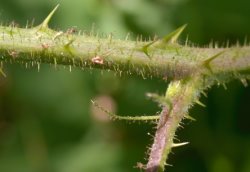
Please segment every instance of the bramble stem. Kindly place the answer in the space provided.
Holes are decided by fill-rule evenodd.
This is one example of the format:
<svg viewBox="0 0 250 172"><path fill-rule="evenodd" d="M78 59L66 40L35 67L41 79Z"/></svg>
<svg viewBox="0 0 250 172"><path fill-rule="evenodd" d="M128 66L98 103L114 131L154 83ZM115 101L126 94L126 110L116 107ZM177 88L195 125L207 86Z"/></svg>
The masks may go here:
<svg viewBox="0 0 250 172"><path fill-rule="evenodd" d="M199 91L202 85L201 78L196 76L191 79L171 82L167 90L166 94L166 98L170 100L172 104L172 108L164 107L162 111L160 116L160 120L158 124L150 154L146 169L146 172L163 172L166 161L169 154L172 148L176 146L173 141L175 136L175 130L179 127L181 120L185 117L190 106L198 99L200 91ZM180 145L182 144L177 144Z"/></svg>
<svg viewBox="0 0 250 172"><path fill-rule="evenodd" d="M0 74L5 75L2 69L3 63L19 63L27 66L37 66L39 71L41 63L51 64L55 66L59 65L64 65L69 66L70 71L72 67L91 68L97 68L105 70L112 70L120 74L136 74L146 78L153 78L168 79L172 80L167 90L165 98L154 94L149 94L149 97L153 98L163 107L157 127L148 162L145 168L146 172L163 172L165 164L172 147L184 145L187 143L175 144L173 142L176 131L184 117L189 118L187 112L191 105L195 102L199 103L198 99L200 92L216 83L225 83L232 79L239 79L246 85L246 79L250 79L250 46L219 48L211 46L202 48L194 47L188 45L182 46L175 41L187 25L184 25L160 40L146 41L114 40L111 35L105 38L100 38L96 35L83 33L84 34L73 34L71 29L66 32L51 30L48 26L49 21L56 10L57 6L42 23L36 27L23 29L12 26L0 26ZM119 116L109 113L113 119L132 120L150 120L158 119L158 116L142 117L127 117Z"/></svg>
<svg viewBox="0 0 250 172"><path fill-rule="evenodd" d="M234 78L237 74L249 77L250 73L250 47L214 48L199 48L184 46L177 44L167 44L165 50L153 45L149 46L147 52L150 56L149 58L141 48L149 42L113 40L111 36L107 38L100 38L92 36L82 35L74 35L69 33L57 32L50 29L42 29L36 28L24 29L12 27L0 27L0 61L5 62L12 62L24 64L28 66L35 65L39 68L41 63L46 63L56 65L61 64L74 67L75 66L81 67L98 68L108 70L113 70L119 73L134 74L140 75L144 78L152 77L174 79L182 79L191 76L195 73L201 73L207 75L213 75L223 82L225 77ZM219 57L213 58L213 57L219 53Z"/></svg>

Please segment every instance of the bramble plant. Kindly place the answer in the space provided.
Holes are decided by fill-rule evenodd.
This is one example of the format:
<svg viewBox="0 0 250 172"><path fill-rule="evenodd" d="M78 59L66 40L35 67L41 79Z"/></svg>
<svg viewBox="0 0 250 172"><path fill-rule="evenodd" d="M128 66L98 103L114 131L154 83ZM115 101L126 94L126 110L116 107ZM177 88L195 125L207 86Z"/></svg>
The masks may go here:
<svg viewBox="0 0 250 172"><path fill-rule="evenodd" d="M158 103L162 110L159 115L134 117L132 116L118 116L106 110L96 102L92 101L94 105L107 113L111 119L124 120L157 121L157 127L152 145L150 151L147 164L145 165L138 163L138 167L143 169L147 172L163 172L169 155L173 147L183 146L188 142L180 143L174 143L176 130L181 125L181 121L185 118L194 120L187 112L195 103L204 106L199 100L201 94L206 95L206 90L216 84L223 85L234 79L239 79L246 87L248 78L250 80L250 48L248 44L241 46L228 47L222 48L212 45L202 48L190 46L186 40L185 46L178 44L178 38L187 25L184 25L174 31L163 38L144 41L140 39L133 41L127 39L123 40L114 40L110 34L107 38L101 38L96 34L75 33L74 28L65 32L52 30L48 27L48 23L58 7L58 4L44 21L40 25L30 28L19 28L14 25L0 27L0 43L1 65L0 72L5 78L6 76L3 70L3 63L19 63L28 66L36 66L39 72L41 62L51 64L56 67L58 65L65 65L70 67L91 68L98 68L104 70L112 70L119 74L125 74L129 75L134 74L147 78L157 78L170 81L165 95L163 96L148 92L147 96Z"/></svg>

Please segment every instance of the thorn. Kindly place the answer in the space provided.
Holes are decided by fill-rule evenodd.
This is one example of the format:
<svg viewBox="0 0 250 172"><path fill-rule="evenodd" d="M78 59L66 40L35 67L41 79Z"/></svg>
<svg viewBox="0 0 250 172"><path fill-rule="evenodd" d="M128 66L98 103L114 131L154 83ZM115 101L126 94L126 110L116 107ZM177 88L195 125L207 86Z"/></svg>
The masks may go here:
<svg viewBox="0 0 250 172"><path fill-rule="evenodd" d="M54 68L57 69L57 61L55 57L54 60Z"/></svg>
<svg viewBox="0 0 250 172"><path fill-rule="evenodd" d="M228 39L226 43L226 48L229 48L230 44Z"/></svg>
<svg viewBox="0 0 250 172"><path fill-rule="evenodd" d="M188 46L188 42L189 36L188 34L185 41L185 46L187 47Z"/></svg>
<svg viewBox="0 0 250 172"><path fill-rule="evenodd" d="M176 42L178 39L180 35L186 27L188 25L186 24L178 28L174 31L170 33L163 38L162 43L166 43L164 44L172 43L170 44L176 43Z"/></svg>
<svg viewBox="0 0 250 172"><path fill-rule="evenodd" d="M206 98L207 96L206 92L202 91L201 92Z"/></svg>
<svg viewBox="0 0 250 172"><path fill-rule="evenodd" d="M39 73L40 71L40 64L41 63L37 62L37 69Z"/></svg>
<svg viewBox="0 0 250 172"><path fill-rule="evenodd" d="M59 6L59 3L49 14L42 23L38 26L39 30L42 30L50 28L48 26L48 25L52 17L56 11Z"/></svg>
<svg viewBox="0 0 250 172"><path fill-rule="evenodd" d="M240 80L244 87L247 87L248 85L248 83L246 79L243 78L241 79Z"/></svg>
<svg viewBox="0 0 250 172"><path fill-rule="evenodd" d="M203 61L203 65L212 73L212 70L210 65L211 61L218 57L226 51L222 51L218 53L211 57L210 57L207 59Z"/></svg>
<svg viewBox="0 0 250 172"><path fill-rule="evenodd" d="M185 118L193 121L196 121L196 119L189 115L185 115Z"/></svg>
<svg viewBox="0 0 250 172"><path fill-rule="evenodd" d="M68 48L75 40L76 39L71 39L63 46L66 48Z"/></svg>
<svg viewBox="0 0 250 172"><path fill-rule="evenodd" d="M181 143L174 143L173 142L172 147L178 147L183 146L189 144L189 142L185 142Z"/></svg>
<svg viewBox="0 0 250 172"><path fill-rule="evenodd" d="M225 90L227 90L227 87L225 83L222 84L222 85Z"/></svg>
<svg viewBox="0 0 250 172"><path fill-rule="evenodd" d="M173 166L172 164L164 163L165 167L166 166L174 167Z"/></svg>
<svg viewBox="0 0 250 172"><path fill-rule="evenodd" d="M125 38L125 41L128 41L130 36L130 32L129 34L128 32Z"/></svg>
<svg viewBox="0 0 250 172"><path fill-rule="evenodd" d="M113 34L111 33L109 34L107 40L108 38L110 45L112 42L113 38Z"/></svg>
<svg viewBox="0 0 250 172"><path fill-rule="evenodd" d="M205 107L207 106L198 100L194 101L199 105L203 107Z"/></svg>
<svg viewBox="0 0 250 172"><path fill-rule="evenodd" d="M94 36L95 30L95 23L92 23L91 31L90 32L90 36Z"/></svg>
<svg viewBox="0 0 250 172"><path fill-rule="evenodd" d="M71 39L64 45L64 49L71 55L73 55L73 51L74 53L73 49L74 50L70 45L75 41L75 39Z"/></svg>
<svg viewBox="0 0 250 172"><path fill-rule="evenodd" d="M155 40L143 46L141 50L150 58L151 58L148 52L148 48L158 40Z"/></svg>
<svg viewBox="0 0 250 172"><path fill-rule="evenodd" d="M7 77L5 73L3 71L1 67L0 68L0 74L2 74L2 76L6 78Z"/></svg>
<svg viewBox="0 0 250 172"><path fill-rule="evenodd" d="M29 21L27 19L25 28L28 29L29 25Z"/></svg>

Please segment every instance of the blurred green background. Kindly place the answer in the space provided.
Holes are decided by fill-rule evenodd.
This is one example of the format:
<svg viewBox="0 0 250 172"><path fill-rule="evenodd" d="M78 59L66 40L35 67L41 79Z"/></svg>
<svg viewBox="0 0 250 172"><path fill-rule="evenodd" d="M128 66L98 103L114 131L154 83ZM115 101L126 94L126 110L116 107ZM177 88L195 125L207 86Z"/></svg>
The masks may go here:
<svg viewBox="0 0 250 172"><path fill-rule="evenodd" d="M90 99L96 99L119 114L137 115L146 114L153 114L159 110L158 106L145 98L145 92L155 92L163 95L168 84L158 80L144 80L138 77L116 76L111 72L102 72L95 70L82 70L75 68L70 73L68 68L61 67L56 70L48 65L42 65L39 73L35 68L27 69L20 65L4 65L8 78L0 77L0 172L125 172L140 171L132 167L138 162L146 163L146 156L147 148L152 142L154 124L147 124L120 122L111 122L91 107ZM51 24L54 29L66 30L73 26L81 30L90 31L94 24L95 30L101 33L113 33L116 38L124 39L129 31L133 39L140 34L145 38L156 35L163 36L184 23L188 23L188 27L182 36L181 41L185 41L186 35L196 46L204 46L213 40L222 45L229 39L231 44L238 42L243 43L245 38L250 36L250 1L246 0L153 0L26 0L0 0L0 21L6 25L14 21L24 27L27 23L39 24L56 4L60 3L60 7L53 18ZM198 120L195 122L185 121L185 129L179 129L177 133L180 141L188 141L192 143L184 147L174 149L168 162L174 167L167 167L167 172L250 172L250 87L246 88L237 80L227 85L227 90L220 86L211 88L208 93L208 98L202 97L202 101L206 104L206 108L195 106L189 113Z"/></svg>

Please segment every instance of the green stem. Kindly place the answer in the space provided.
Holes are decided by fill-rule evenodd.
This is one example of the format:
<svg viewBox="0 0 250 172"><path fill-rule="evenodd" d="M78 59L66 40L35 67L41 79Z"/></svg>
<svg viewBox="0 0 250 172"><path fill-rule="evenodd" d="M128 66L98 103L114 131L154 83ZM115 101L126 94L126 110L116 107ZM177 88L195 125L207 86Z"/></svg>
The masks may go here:
<svg viewBox="0 0 250 172"><path fill-rule="evenodd" d="M222 81L226 78L234 78L238 74L244 77L249 77L250 73L250 47L214 48L200 48L184 46L174 43L169 44L163 49L154 44L147 48L147 54L142 49L148 42L137 41L115 40L111 37L105 38L101 38L85 35L73 35L68 33L58 32L51 30L37 27L29 29L24 29L12 27L0 27L0 60L3 62L13 62L28 65L35 65L39 68L41 63L46 63L56 65L61 64L69 66L87 67L92 68L108 69L113 70L119 73L134 74L140 75L144 78L153 77L175 79L182 79L191 76L195 73L201 73L210 76L215 76Z"/></svg>
<svg viewBox="0 0 250 172"><path fill-rule="evenodd" d="M187 112L189 108L194 102L198 102L198 98L201 91L217 82L222 83L235 78L240 79L245 83L245 79L250 79L250 45L239 47L222 48L208 47L204 48L192 47L187 45L183 46L176 43L178 37L184 29L186 25L179 28L162 39L144 42L142 41L114 40L111 35L106 38L100 38L96 35L79 34L77 35L70 32L55 31L48 28L48 24L51 18L58 7L58 5L48 16L43 23L36 27L24 29L20 28L0 26L0 73L4 74L2 67L3 63L20 63L26 66L37 66L39 71L41 63L53 64L55 67L59 64L71 67L92 68L97 68L107 70L113 70L118 73L133 74L141 75L144 78L152 78L169 79L173 80L168 87L165 98L163 98L151 94L150 96L158 101L163 107L162 111L146 168L146 172L151 172L164 171L164 166L171 148L177 146L173 142L176 130L185 116L188 118ZM133 119L129 117L112 116L119 119ZM133 118L139 120L145 119L145 117ZM154 116L149 119L155 119L159 117ZM180 146L185 144L176 144Z"/></svg>

